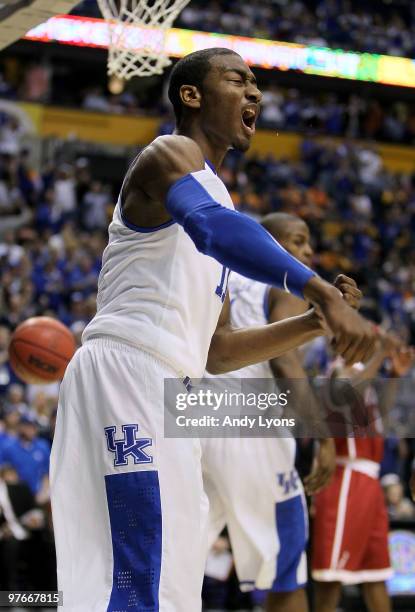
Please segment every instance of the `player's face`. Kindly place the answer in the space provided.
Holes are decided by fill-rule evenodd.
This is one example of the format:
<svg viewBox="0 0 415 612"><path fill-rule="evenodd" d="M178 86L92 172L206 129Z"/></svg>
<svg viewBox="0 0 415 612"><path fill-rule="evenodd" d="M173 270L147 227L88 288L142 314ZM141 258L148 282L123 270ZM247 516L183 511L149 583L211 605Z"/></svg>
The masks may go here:
<svg viewBox="0 0 415 612"><path fill-rule="evenodd" d="M312 262L313 250L310 241L310 233L308 227L300 218L299 220L288 221L284 235L279 238L279 241L285 249L305 265L310 266Z"/></svg>
<svg viewBox="0 0 415 612"><path fill-rule="evenodd" d="M201 127L211 141L221 146L225 145L245 152L249 147L251 139L255 132L255 124L259 114L259 106L262 95L257 87L255 77L246 63L237 55L214 56L210 61L211 69L204 80L200 111Z"/></svg>

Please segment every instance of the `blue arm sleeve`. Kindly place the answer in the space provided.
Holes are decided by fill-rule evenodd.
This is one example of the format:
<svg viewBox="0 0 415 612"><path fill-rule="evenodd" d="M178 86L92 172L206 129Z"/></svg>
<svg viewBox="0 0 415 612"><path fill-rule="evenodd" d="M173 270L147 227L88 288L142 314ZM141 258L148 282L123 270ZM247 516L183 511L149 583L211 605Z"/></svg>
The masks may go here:
<svg viewBox="0 0 415 612"><path fill-rule="evenodd" d="M189 173L172 185L167 195L166 207L176 222L180 224L193 241L199 251L214 258L223 265L249 278L284 289L302 298L304 286L315 273L292 256L260 225L248 216L227 208L217 203L196 179Z"/></svg>

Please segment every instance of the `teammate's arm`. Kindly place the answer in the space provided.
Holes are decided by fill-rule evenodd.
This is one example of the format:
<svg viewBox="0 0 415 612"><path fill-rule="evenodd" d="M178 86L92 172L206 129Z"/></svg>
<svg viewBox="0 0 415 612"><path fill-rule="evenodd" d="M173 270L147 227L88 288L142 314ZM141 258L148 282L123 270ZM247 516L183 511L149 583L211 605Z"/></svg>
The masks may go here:
<svg viewBox="0 0 415 612"><path fill-rule="evenodd" d="M290 389L290 407L307 425L315 437L319 438L319 444L312 471L304 480L305 491L310 495L316 493L328 484L335 469L335 448L333 439L328 436L328 430L324 420L324 415L317 402L313 390L308 381L307 375L303 367L300 352L296 349L271 360L270 364L276 379L284 379L284 385ZM296 314L304 312L305 305L300 300L277 289L271 289L269 295L269 319L270 323L284 319L290 313Z"/></svg>
<svg viewBox="0 0 415 612"><path fill-rule="evenodd" d="M184 136L173 135L158 138L142 152L127 179L124 192L125 198L124 213L131 222L140 225L137 221L143 216L147 219L153 202L156 217L160 223L173 219L181 225L191 238L199 251L214 258L227 267L255 280L285 289L320 306L326 320L333 332L337 351L350 363L369 358L372 353L374 340L371 328L342 299L338 291L293 257L274 240L267 231L249 217L227 208L214 201L191 174L204 168L204 160L199 147L195 142ZM142 209L148 212L135 211L133 203L137 200L144 202Z"/></svg>
<svg viewBox="0 0 415 612"><path fill-rule="evenodd" d="M229 295L227 294L215 332L212 338L206 368L212 374L217 375L240 369L247 366L269 360L274 357L301 345L325 333L320 319L311 309L305 313L268 325L237 329L232 327L230 320L230 308Z"/></svg>

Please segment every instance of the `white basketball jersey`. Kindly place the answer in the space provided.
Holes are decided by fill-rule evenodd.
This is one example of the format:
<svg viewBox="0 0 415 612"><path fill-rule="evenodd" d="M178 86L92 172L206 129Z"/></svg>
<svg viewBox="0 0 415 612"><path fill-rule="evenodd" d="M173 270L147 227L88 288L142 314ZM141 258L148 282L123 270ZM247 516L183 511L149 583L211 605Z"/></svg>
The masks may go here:
<svg viewBox="0 0 415 612"><path fill-rule="evenodd" d="M121 202L119 197L109 229L109 242L103 254L103 263L98 284L97 313L83 333L83 341L98 335L114 336L146 350L169 364L180 376L201 377L205 368L210 342L217 325L225 294L229 271L214 259L199 252L193 242L180 225L172 221L154 229L126 227L121 215ZM233 209L233 204L225 185L206 163L205 169L191 174L215 201L228 208Z"/></svg>
<svg viewBox="0 0 415 612"><path fill-rule="evenodd" d="M231 304L231 321L232 327L241 328L266 325L268 322L268 308L269 286L260 282L249 279L236 273L232 273L228 285ZM233 373L226 374L226 377L233 376L240 378L273 378L273 374L269 362L265 361L260 363L245 367Z"/></svg>
<svg viewBox="0 0 415 612"><path fill-rule="evenodd" d="M247 488L250 477L264 484L264 494L261 499L265 506L269 501L269 495L274 496L275 472L290 474L294 469L296 448L296 443L288 428L279 430L280 437L271 438L267 437L262 438L259 430L257 438L222 438L207 437L201 439L203 452L202 459L205 471L215 472L219 456L223 458L221 476L214 476L215 484L228 482L227 491L233 490L241 477L244 482L241 488ZM231 305L231 327L242 328L267 325L269 321L268 310L269 286L242 276L234 272L230 277L228 286ZM205 378L208 388L220 392L226 389L233 392L256 393L277 393L278 389L269 361L265 361L219 376L212 376L205 372ZM283 416L283 412L274 408L274 416ZM257 470L261 462L268 466L266 470ZM249 505L242 504L244 513ZM224 495L225 505L230 500ZM298 491L292 491L290 496L298 494ZM273 508L275 500L270 502ZM210 499L212 507L214 502Z"/></svg>

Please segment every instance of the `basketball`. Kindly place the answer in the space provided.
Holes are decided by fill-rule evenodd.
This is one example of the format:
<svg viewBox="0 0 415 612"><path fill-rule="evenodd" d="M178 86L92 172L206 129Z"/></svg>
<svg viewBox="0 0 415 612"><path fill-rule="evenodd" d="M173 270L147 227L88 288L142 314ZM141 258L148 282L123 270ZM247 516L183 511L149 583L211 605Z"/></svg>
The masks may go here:
<svg viewBox="0 0 415 612"><path fill-rule="evenodd" d="M54 382L62 379L66 368L76 349L74 336L64 324L50 317L42 316L30 318L18 326L12 335L9 347L10 364L16 374L26 383L39 384Z"/></svg>

